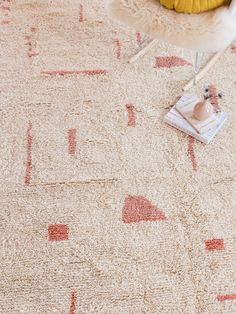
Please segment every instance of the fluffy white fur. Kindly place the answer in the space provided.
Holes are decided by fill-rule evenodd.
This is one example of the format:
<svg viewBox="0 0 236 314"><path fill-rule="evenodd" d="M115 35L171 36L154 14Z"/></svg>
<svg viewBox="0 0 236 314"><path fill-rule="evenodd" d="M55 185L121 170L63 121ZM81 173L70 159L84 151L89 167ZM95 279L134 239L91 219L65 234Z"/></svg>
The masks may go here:
<svg viewBox="0 0 236 314"><path fill-rule="evenodd" d="M234 0L230 8L224 6L212 11L199 14L185 14L177 13L173 10L169 10L160 5L159 0L106 0L109 14L111 18L118 20L131 27L147 34L154 38L185 48L206 52L215 52L229 45L236 37L236 17L233 13L236 1Z"/></svg>

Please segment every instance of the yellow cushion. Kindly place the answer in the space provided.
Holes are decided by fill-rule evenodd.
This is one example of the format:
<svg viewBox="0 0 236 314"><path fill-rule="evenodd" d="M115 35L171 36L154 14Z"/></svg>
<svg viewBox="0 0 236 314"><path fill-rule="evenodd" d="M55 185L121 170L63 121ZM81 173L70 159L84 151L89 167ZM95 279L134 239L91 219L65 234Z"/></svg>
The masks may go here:
<svg viewBox="0 0 236 314"><path fill-rule="evenodd" d="M199 13L215 9L223 5L229 1L225 0L177 0L160 0L160 3L164 6L169 9L173 9L178 12L185 13Z"/></svg>

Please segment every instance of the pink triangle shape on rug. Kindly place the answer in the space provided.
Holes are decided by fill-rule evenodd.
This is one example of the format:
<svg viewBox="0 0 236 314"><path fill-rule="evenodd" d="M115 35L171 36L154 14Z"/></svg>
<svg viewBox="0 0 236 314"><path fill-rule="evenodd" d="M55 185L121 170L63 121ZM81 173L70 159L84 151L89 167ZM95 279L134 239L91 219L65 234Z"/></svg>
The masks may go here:
<svg viewBox="0 0 236 314"><path fill-rule="evenodd" d="M144 197L142 196L130 196L125 199L125 205L124 203L122 218L124 223L134 223L142 221L154 221L165 220L166 218L164 214L155 206L148 200Z"/></svg>

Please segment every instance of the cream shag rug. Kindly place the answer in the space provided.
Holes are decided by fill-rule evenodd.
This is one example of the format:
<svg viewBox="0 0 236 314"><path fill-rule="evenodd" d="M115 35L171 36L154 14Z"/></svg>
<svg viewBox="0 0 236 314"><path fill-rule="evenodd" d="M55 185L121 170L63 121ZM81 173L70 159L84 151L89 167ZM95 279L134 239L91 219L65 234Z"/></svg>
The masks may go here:
<svg viewBox="0 0 236 314"><path fill-rule="evenodd" d="M162 123L163 116L181 93L181 89L192 74L192 68L182 50L165 45L159 45L135 64L129 65L126 61L148 40L145 35L123 28L108 19L102 1L50 0L0 1L1 65L0 95L1 99L0 123L1 199L0 223L1 239L0 314L32 314L149 313L173 314L182 313L227 314L236 313L236 214L236 141L236 107L235 103L236 47L229 48L198 88L200 94L205 86L210 84L225 95L221 105L230 115L229 120L212 144L205 146Z"/></svg>

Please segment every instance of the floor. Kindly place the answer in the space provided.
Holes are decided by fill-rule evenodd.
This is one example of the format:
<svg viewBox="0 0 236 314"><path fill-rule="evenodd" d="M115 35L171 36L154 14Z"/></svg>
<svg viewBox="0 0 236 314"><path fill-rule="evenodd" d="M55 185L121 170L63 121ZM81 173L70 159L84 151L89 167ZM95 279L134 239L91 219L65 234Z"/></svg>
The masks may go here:
<svg viewBox="0 0 236 314"><path fill-rule="evenodd" d="M193 72L189 52L161 43L147 55L131 66L127 61L151 39L146 36L113 22L108 18L102 1L96 0L16 0L0 0L0 59L1 65L0 78L0 160L1 166L0 189L0 231L1 249L0 312L6 314L63 314L117 313L206 314L236 314L236 232L236 127L235 97L236 93L236 46L231 46L195 90L200 96L209 85L225 95L219 102L223 109L229 113L229 120L211 144L206 146L163 123L163 117L179 97L182 88L191 77Z"/></svg>

